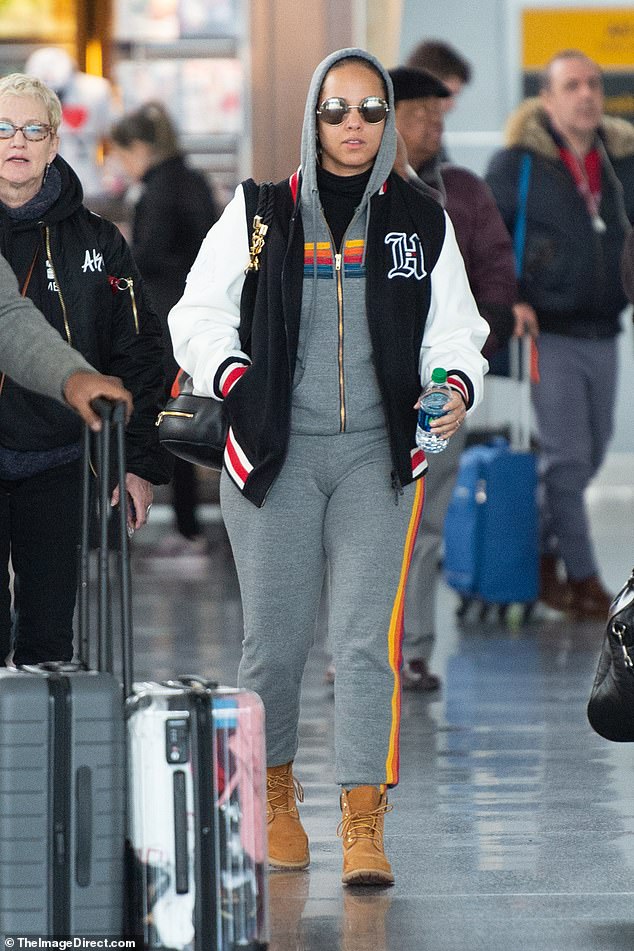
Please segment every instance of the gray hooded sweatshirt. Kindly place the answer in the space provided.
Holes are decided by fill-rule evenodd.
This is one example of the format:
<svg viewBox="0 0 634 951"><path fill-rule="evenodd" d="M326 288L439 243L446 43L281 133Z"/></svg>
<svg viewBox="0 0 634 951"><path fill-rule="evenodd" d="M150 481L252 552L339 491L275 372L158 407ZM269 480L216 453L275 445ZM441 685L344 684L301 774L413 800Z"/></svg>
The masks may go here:
<svg viewBox="0 0 634 951"><path fill-rule="evenodd" d="M0 373L6 373L20 385L63 402L63 389L70 375L76 371L96 372L79 353L70 347L29 300L20 296L16 279L12 270L0 254Z"/></svg>
<svg viewBox="0 0 634 951"><path fill-rule="evenodd" d="M364 50L352 48L338 51L325 59L314 72L307 98L301 143L301 212L304 235L304 285L297 360L294 382L291 427L293 432L324 435L377 429L386 426L385 414L374 367L366 310L365 258L370 196L380 190L392 170L396 153L396 139L392 85L390 77L378 60ZM317 182L317 110L320 90L326 75L334 64L353 57L370 63L384 80L389 108L380 145L365 192L343 239L339 261L321 205Z"/></svg>

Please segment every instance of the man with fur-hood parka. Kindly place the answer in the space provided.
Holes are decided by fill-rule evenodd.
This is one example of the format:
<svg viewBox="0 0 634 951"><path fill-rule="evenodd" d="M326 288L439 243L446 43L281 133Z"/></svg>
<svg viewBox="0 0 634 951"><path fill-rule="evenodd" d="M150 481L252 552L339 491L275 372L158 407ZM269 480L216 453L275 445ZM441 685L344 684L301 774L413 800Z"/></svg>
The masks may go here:
<svg viewBox="0 0 634 951"><path fill-rule="evenodd" d="M630 123L603 115L603 85L599 67L580 51L569 50L556 55L545 69L540 97L527 100L510 119L507 129L507 147L493 157L486 177L509 231L513 233L524 206L526 223L520 293L537 311L540 333L538 340L539 380L532 388L541 453L540 470L543 482L541 597L546 604L582 618L604 618L612 598L600 582L585 511L584 491L603 460L612 431L616 387L619 316L626 303L618 271L623 245L634 218L634 129Z"/></svg>

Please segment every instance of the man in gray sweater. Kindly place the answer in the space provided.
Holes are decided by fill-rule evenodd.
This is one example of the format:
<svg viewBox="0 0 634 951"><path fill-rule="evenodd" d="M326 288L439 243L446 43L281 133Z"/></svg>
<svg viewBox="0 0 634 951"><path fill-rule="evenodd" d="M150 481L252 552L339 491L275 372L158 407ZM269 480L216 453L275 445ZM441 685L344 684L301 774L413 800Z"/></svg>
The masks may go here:
<svg viewBox="0 0 634 951"><path fill-rule="evenodd" d="M20 385L56 399L73 408L96 432L100 427L100 422L90 403L97 397L126 402L129 416L132 409L132 398L117 378L100 374L76 351L66 343L29 300L20 296L16 279L5 259L0 254L0 373L6 373Z"/></svg>

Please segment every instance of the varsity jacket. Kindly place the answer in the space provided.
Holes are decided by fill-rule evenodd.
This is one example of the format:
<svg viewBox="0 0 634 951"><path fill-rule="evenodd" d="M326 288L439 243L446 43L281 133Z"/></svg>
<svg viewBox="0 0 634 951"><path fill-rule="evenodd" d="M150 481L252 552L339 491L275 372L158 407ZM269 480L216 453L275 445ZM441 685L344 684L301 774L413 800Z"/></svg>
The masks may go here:
<svg viewBox="0 0 634 951"><path fill-rule="evenodd" d="M296 176L275 186L274 216L265 239L251 324L240 326L240 299L250 240L242 185L205 241L189 276L183 298L172 310L168 319L177 360L193 376L196 392L224 400L230 426L224 460L229 475L251 502L261 506L284 461L291 425L291 410L304 293L314 278L310 270L325 266L305 248L302 212L314 198L314 214L320 214L315 178L315 108L323 77L337 57L351 53L344 50L325 61L323 74L314 77L307 103L302 148L302 181ZM396 489L425 473L424 453L415 446L416 412L413 407L434 366L447 368L452 386L462 394L469 409L480 400L486 363L480 352L489 328L477 312L450 221L438 204L391 172L395 153L394 113L390 112L368 187L370 193L363 257L354 276L365 278L366 311L374 368L382 398L393 463L392 481ZM391 80L379 65L391 101ZM333 259L333 302L337 264ZM365 51L353 51L376 63Z"/></svg>
<svg viewBox="0 0 634 951"><path fill-rule="evenodd" d="M627 302L621 284L619 266L625 236L634 217L634 127L624 120L605 116L597 133L601 157L601 197L599 213L606 229L601 232L595 228L585 202L560 156L557 138L538 99L528 99L510 118L506 132L507 147L493 156L486 177L507 227L513 233L517 213L519 172L523 154L532 156L527 204L527 221L523 270L520 280L520 298L534 305L542 331L587 338L615 335L619 330L619 314Z"/></svg>
<svg viewBox="0 0 634 951"><path fill-rule="evenodd" d="M169 481L172 460L158 442L155 422L164 391L161 328L155 315L147 306L140 277L129 250L117 226L85 209L80 181L67 163L59 155L53 162L61 177L61 192L56 202L36 220L17 220L0 211L0 247L22 287L60 336L101 372L120 377L134 397L134 411L126 432L127 470L158 485ZM5 448L24 452L54 449L76 443L81 437L81 422L74 412L47 397L28 391L7 377L0 392L0 442Z"/></svg>

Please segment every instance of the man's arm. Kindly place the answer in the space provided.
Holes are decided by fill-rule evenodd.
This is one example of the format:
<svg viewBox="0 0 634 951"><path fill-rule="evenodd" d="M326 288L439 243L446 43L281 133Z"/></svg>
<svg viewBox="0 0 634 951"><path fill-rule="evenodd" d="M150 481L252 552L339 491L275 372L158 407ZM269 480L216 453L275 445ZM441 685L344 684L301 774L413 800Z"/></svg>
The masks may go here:
<svg viewBox="0 0 634 951"><path fill-rule="evenodd" d="M131 396L117 379L97 373L78 352L71 348L49 324L28 298L21 297L15 276L5 259L0 255L0 373L6 373L20 385L68 404L95 430L100 426L99 420L91 408L90 402L97 396L126 402L129 416L132 405Z"/></svg>

